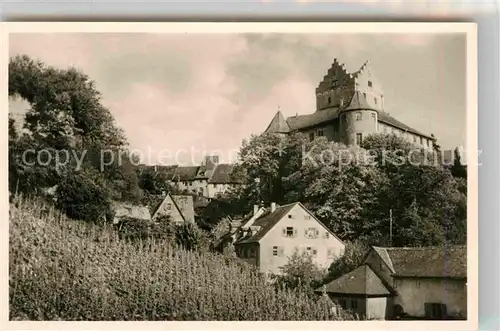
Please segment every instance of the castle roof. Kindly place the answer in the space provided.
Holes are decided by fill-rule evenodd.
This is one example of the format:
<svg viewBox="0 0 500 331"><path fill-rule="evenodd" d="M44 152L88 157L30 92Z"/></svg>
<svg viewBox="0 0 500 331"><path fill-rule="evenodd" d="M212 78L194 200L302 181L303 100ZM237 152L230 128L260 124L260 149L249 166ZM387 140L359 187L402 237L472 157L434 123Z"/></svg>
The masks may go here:
<svg viewBox="0 0 500 331"><path fill-rule="evenodd" d="M333 107L319 110L311 114L302 115L298 115L286 118L285 122L290 130L276 129L280 127L283 128L286 126L282 123L278 126L277 122L282 120L277 119L278 115L282 116L280 111L277 113L266 130L265 132L282 133L293 131L298 131L306 129L335 120L339 117L340 113L347 111L362 110L375 110L378 114L378 121L383 123L408 132L431 139L434 139L429 135L424 134L414 129L391 116L387 112L375 109L371 106L368 103L365 96L357 90L343 108Z"/></svg>
<svg viewBox="0 0 500 331"><path fill-rule="evenodd" d="M286 133L290 131L290 128L281 111L278 111L273 118L271 122L266 130L266 132L282 133Z"/></svg>

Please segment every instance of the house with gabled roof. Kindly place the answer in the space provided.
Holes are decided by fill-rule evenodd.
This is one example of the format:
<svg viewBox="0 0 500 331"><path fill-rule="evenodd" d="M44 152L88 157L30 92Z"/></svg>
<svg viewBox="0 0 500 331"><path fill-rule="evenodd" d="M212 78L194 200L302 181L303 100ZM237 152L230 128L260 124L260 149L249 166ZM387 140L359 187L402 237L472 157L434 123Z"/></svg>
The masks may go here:
<svg viewBox="0 0 500 331"><path fill-rule="evenodd" d="M303 204L298 202L280 206L273 203L269 208L254 207L254 213L248 218L244 220L234 243L237 256L245 261L258 267L261 272L268 273L280 273L281 269L295 252L310 254L313 260L318 266L327 268L332 262L343 254L346 245L337 236L315 217Z"/></svg>
<svg viewBox="0 0 500 331"><path fill-rule="evenodd" d="M387 111L384 93L380 84L369 61L365 62L360 69L354 72L347 72L345 65L334 59L333 63L315 90L316 98L316 110L312 113L292 116L285 118L280 109L275 115L264 132L268 133L287 134L294 132L300 132L306 134L311 141L318 137L325 137L330 141L342 142L348 145L360 145L365 137L375 133L393 134L400 136L421 148L432 149L435 138L431 135L423 133L398 120Z"/></svg>
<svg viewBox="0 0 500 331"><path fill-rule="evenodd" d="M465 246L451 246L447 247L372 247L367 255L363 265L316 290L318 292L325 292L345 309L353 311L366 318L389 319L408 317L426 319L435 319L466 318L467 310L467 255Z"/></svg>
<svg viewBox="0 0 500 331"><path fill-rule="evenodd" d="M193 223L195 222L194 213L194 208L193 197L190 195L172 195L169 193L164 196L162 200L156 208L155 206L152 216L152 220L154 221L158 220L161 216L166 216L170 217L171 221L175 223L181 223L188 222Z"/></svg>

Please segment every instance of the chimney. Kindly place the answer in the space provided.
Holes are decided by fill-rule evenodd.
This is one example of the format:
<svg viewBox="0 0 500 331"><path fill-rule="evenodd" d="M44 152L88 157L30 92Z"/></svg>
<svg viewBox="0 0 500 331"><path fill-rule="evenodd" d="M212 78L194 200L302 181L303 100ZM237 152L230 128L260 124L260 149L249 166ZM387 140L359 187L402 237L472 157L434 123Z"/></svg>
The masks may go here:
<svg viewBox="0 0 500 331"><path fill-rule="evenodd" d="M277 203L273 202L271 204L271 213L274 213L276 209L276 204Z"/></svg>
<svg viewBox="0 0 500 331"><path fill-rule="evenodd" d="M258 205L254 205L253 208L253 215L255 216L257 213L259 209L259 206Z"/></svg>

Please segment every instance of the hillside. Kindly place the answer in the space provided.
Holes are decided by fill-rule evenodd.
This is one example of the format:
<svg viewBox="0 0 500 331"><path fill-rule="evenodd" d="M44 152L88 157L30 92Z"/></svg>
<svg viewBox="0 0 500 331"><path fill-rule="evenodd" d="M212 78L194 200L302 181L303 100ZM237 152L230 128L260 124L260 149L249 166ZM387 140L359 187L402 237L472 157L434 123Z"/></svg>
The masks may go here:
<svg viewBox="0 0 500 331"><path fill-rule="evenodd" d="M68 219L60 213L38 201L21 199L10 207L10 320L329 320L350 319L350 315L333 313L332 304L327 300L311 300L304 294L281 290L277 291L249 266L237 262L228 257L215 254L183 251L164 242L147 242L141 247L119 240L112 229Z"/></svg>

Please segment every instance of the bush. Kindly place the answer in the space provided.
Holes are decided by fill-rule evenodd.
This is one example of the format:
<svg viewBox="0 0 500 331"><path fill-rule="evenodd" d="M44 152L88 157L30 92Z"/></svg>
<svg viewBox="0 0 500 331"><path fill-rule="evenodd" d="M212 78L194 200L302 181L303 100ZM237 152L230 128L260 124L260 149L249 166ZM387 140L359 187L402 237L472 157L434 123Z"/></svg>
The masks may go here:
<svg viewBox="0 0 500 331"><path fill-rule="evenodd" d="M56 194L57 204L70 218L88 221L96 221L103 216L111 214L111 207L110 194L103 178L95 171L86 168L85 170L68 173L57 187Z"/></svg>
<svg viewBox="0 0 500 331"><path fill-rule="evenodd" d="M40 217L38 212L40 205L37 201L25 200L20 202L18 207L11 205L10 230L9 281L10 319L49 320L108 320L112 321L149 320L342 320L353 318L342 311L336 313L331 310L331 303L311 299L302 293L288 290L277 290L249 265L228 262L223 255L176 249L165 241L151 242L139 248L120 239L112 228L89 223L69 220L53 209L47 215Z"/></svg>

